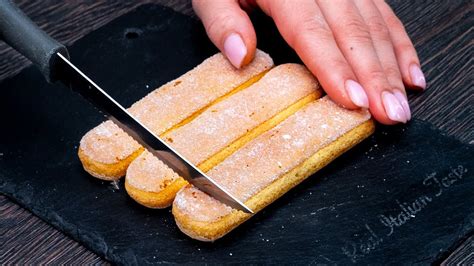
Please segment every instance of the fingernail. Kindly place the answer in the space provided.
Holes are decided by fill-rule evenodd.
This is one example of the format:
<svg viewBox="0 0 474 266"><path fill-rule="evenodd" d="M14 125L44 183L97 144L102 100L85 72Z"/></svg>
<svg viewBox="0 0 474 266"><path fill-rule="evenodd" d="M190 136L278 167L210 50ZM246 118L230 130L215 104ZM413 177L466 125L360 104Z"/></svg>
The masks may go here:
<svg viewBox="0 0 474 266"><path fill-rule="evenodd" d="M411 113L407 98L403 93L398 90L395 90L393 93L401 105L404 110L406 117L407 121L411 120Z"/></svg>
<svg viewBox="0 0 474 266"><path fill-rule="evenodd" d="M361 85L357 82L349 79L350 80L346 80L345 84L346 90L352 102L356 105L362 108L368 108L369 106L368 98L364 90Z"/></svg>
<svg viewBox="0 0 474 266"><path fill-rule="evenodd" d="M405 112L403 108L397 99L392 93L385 91L382 94L382 101L387 115L391 120L399 122L406 123L407 120Z"/></svg>
<svg viewBox="0 0 474 266"><path fill-rule="evenodd" d="M247 49L242 39L239 34L233 33L227 37L227 38L224 43L224 51L226 55L229 60L236 68L240 68L245 57L247 53Z"/></svg>
<svg viewBox="0 0 474 266"><path fill-rule="evenodd" d="M422 71L418 65L416 64L412 64L409 69L411 77L411 79L414 85L420 88L425 89L426 87L426 82L425 77Z"/></svg>

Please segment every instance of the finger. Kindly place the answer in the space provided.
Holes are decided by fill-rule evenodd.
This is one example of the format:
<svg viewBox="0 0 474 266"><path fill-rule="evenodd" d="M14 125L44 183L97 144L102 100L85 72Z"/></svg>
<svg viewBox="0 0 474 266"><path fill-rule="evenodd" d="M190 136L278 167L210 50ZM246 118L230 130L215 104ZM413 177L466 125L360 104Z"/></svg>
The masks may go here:
<svg viewBox="0 0 474 266"><path fill-rule="evenodd" d="M344 57L338 48L333 35L321 12L313 0L299 0L297 5L290 1L283 1L261 0L256 2L263 11L273 18L280 32L289 45L294 49L305 64L309 69L318 79L324 89L331 99L343 106L352 109L361 107L368 108L368 99L364 90L358 82L355 75Z"/></svg>
<svg viewBox="0 0 474 266"><path fill-rule="evenodd" d="M193 7L196 13L201 19L208 35L211 40L226 56L233 65L238 68L249 63L253 59L256 48L256 37L254 29L248 15L240 7L237 0L221 0L217 1L209 0L193 0Z"/></svg>
<svg viewBox="0 0 474 266"><path fill-rule="evenodd" d="M419 60L415 49L402 23L393 12L389 5L382 0L376 0L375 3L389 29L389 33L392 41L400 70L405 84L412 88L425 89L426 87L426 82L425 77L421 69Z"/></svg>
<svg viewBox="0 0 474 266"><path fill-rule="evenodd" d="M396 97L383 97L382 93L387 94L391 94L391 87L375 50L369 30L353 1L347 0L339 0L336 6L332 0L318 0L317 3L334 34L337 44L352 68L355 74L367 93L369 100L370 110L375 119L384 124L394 124L398 122L406 123L407 118L400 104L396 101L391 100Z"/></svg>
<svg viewBox="0 0 474 266"><path fill-rule="evenodd" d="M411 111L406 96L404 86L392 43L388 29L378 9L372 0L355 0L355 4L369 29L375 50L388 81L392 88L392 92L397 98L405 112L407 120L411 120Z"/></svg>

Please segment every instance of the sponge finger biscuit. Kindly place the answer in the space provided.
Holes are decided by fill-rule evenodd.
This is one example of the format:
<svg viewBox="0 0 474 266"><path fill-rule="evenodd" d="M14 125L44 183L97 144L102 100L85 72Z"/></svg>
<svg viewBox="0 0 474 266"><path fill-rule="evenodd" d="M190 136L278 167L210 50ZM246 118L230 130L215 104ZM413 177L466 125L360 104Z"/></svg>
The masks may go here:
<svg viewBox="0 0 474 266"><path fill-rule="evenodd" d="M328 96L307 105L274 128L256 138L227 158L207 173L231 193L255 211L259 211L306 178L333 160L338 156L371 134L375 128L368 111L352 111L343 109L328 99ZM206 241L212 241L221 237L252 216L233 209L216 200L190 185L183 188L177 195L174 201L172 211L178 226L185 233L195 239Z"/></svg>

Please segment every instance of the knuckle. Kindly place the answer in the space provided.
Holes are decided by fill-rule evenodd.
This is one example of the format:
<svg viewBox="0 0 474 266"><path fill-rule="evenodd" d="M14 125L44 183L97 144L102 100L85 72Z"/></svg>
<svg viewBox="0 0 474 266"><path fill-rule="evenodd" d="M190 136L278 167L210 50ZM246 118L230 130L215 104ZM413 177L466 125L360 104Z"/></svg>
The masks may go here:
<svg viewBox="0 0 474 266"><path fill-rule="evenodd" d="M375 82L383 84L386 79L386 75L384 71L380 69L376 68L377 69L371 69L368 73L369 78Z"/></svg>
<svg viewBox="0 0 474 266"><path fill-rule="evenodd" d="M352 19L343 24L343 29L342 34L346 36L347 36L347 38L353 41L361 43L371 43L371 37L369 29L366 24L361 21L357 19Z"/></svg>
<svg viewBox="0 0 474 266"><path fill-rule="evenodd" d="M403 24L395 15L391 14L386 18L386 23L388 27L393 28L398 28L404 30L405 30L405 28Z"/></svg>
<svg viewBox="0 0 474 266"><path fill-rule="evenodd" d="M302 19L301 24L303 31L305 31L313 33L320 33L326 35L330 35L331 33L330 29L329 28L325 22L324 18L317 16L306 16Z"/></svg>
<svg viewBox="0 0 474 266"><path fill-rule="evenodd" d="M227 29L231 27L234 23L234 16L231 14L227 12L218 12L220 13L214 16L213 16L205 26L206 30L209 34L214 35L220 32L224 29Z"/></svg>
<svg viewBox="0 0 474 266"><path fill-rule="evenodd" d="M371 32L375 35L385 38L389 36L389 31L384 21L379 17L375 17L367 19L367 24Z"/></svg>
<svg viewBox="0 0 474 266"><path fill-rule="evenodd" d="M391 46L393 46L393 43L391 37L389 33L385 34L380 34L375 36L374 38L378 39L376 40L382 42L386 44L388 43Z"/></svg>
<svg viewBox="0 0 474 266"><path fill-rule="evenodd" d="M411 54L416 53L414 48L412 44L404 42L396 46L395 48L397 52L397 53L402 54Z"/></svg>
<svg viewBox="0 0 474 266"><path fill-rule="evenodd" d="M316 37L322 41L330 40L334 38L332 32L329 28L324 22L324 19L322 18L312 16L308 16L302 19L299 26L301 30L296 30L292 31L292 44L298 46L303 42L307 42L308 39Z"/></svg>
<svg viewBox="0 0 474 266"><path fill-rule="evenodd" d="M346 60L342 58L333 58L330 62L330 69L332 69L336 71L340 71L342 72L347 69L350 68Z"/></svg>
<svg viewBox="0 0 474 266"><path fill-rule="evenodd" d="M398 66L393 65L389 65L384 68L384 71L387 77L398 78L396 79L401 79L401 74L399 69Z"/></svg>

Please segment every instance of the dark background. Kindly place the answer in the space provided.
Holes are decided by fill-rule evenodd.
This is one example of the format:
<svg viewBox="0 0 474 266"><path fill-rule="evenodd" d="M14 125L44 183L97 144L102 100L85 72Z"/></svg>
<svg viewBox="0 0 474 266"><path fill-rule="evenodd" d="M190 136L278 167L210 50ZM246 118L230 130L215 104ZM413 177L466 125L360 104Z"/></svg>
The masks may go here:
<svg viewBox="0 0 474 266"><path fill-rule="evenodd" d="M471 1L389 1L406 26L420 54L422 65L428 81L428 90L422 94L410 94L410 101L415 118L429 122L440 129L466 143L474 143L473 132L474 127L472 112L473 95L472 84L472 42L473 6ZM44 262L67 263L91 263L104 261L78 244L3 196L0 196L0 226L2 241L0 260L4 263L39 263ZM141 4L149 2L164 4L179 12L193 16L190 1L50 1L15 1L27 14L47 32L65 44L70 45L88 33ZM25 59L0 43L0 79L13 76L29 63ZM450 261L454 261L463 255L463 251L451 255ZM466 249L473 246L467 240L461 248Z"/></svg>

